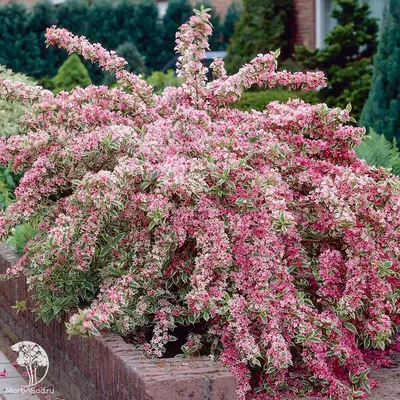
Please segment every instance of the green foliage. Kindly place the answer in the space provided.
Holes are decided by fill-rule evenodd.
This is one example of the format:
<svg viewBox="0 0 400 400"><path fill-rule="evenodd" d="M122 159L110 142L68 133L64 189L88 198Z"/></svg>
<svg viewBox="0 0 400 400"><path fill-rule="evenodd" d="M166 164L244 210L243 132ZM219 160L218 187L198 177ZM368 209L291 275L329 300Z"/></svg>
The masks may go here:
<svg viewBox="0 0 400 400"><path fill-rule="evenodd" d="M192 14L192 6L189 0L172 0L168 2L168 7L166 13L163 18L164 34L164 42L165 48L163 58L164 56L164 64L171 58L175 55L175 35L179 27L189 19Z"/></svg>
<svg viewBox="0 0 400 400"><path fill-rule="evenodd" d="M146 72L145 60L138 50L134 43L130 42L125 42L117 47L116 52L119 56L123 57L128 63L126 67L127 70L136 74L142 74Z"/></svg>
<svg viewBox="0 0 400 400"><path fill-rule="evenodd" d="M235 25L240 19L241 11L241 7L238 2L234 1L229 6L227 10L224 22L222 25L221 30L222 35L224 44L228 44L234 33Z"/></svg>
<svg viewBox="0 0 400 400"><path fill-rule="evenodd" d="M136 41L133 41L136 45L139 51L145 58L149 69L152 70L160 69L163 65L163 52L164 44L162 39L163 35L163 30L161 21L159 19L158 10L157 6L153 0L142 0L138 5L135 26L130 29L137 29L138 37Z"/></svg>
<svg viewBox="0 0 400 400"><path fill-rule="evenodd" d="M273 89L262 91L254 91L244 92L241 98L234 106L234 107L243 111L249 111L254 110L259 111L263 111L270 102L275 101L286 102L290 99L300 98L304 97L304 93L285 90Z"/></svg>
<svg viewBox="0 0 400 400"><path fill-rule="evenodd" d="M331 107L345 107L348 103L352 103L353 115L355 119L359 117L366 98L369 92L372 72L370 67L376 46L376 37L378 29L376 19L370 17L369 5L364 2L360 4L359 0L335 0L336 4L332 15L337 21L337 25L327 36L325 41L326 45L323 49L311 51L305 47L297 47L296 52L297 59L308 69L318 69L324 71L328 81L328 86L320 91L320 100L327 103Z"/></svg>
<svg viewBox="0 0 400 400"><path fill-rule="evenodd" d="M28 10L24 4L12 3L0 6L0 64L5 65L12 70L20 72L26 72L26 69L31 69L35 68L35 63L39 56L39 49L35 46L31 46L35 41L34 34L31 33L29 27L29 15Z"/></svg>
<svg viewBox="0 0 400 400"><path fill-rule="evenodd" d="M52 81L54 85L53 93L57 93L61 91L69 91L73 88L78 86L83 87L89 86L92 82L90 78L89 74L87 70L77 54L71 54L68 58L62 65L59 70L57 74Z"/></svg>
<svg viewBox="0 0 400 400"><path fill-rule="evenodd" d="M48 1L44 1L35 4L29 12L29 22L28 29L33 41L29 46L34 47L38 56L30 60L31 62L30 67L26 71L29 75L38 77L47 76L54 76L56 73L60 64L65 57L62 51L54 47L46 48L45 41L45 31L47 27L58 24L57 10L52 3Z"/></svg>
<svg viewBox="0 0 400 400"><path fill-rule="evenodd" d="M368 136L366 136L361 144L355 149L358 157L365 160L368 165L375 166L380 166L392 169L393 174L400 175L400 154L395 137L391 143L384 135L377 134L373 129L370 129Z"/></svg>
<svg viewBox="0 0 400 400"><path fill-rule="evenodd" d="M146 80L154 89L155 94L161 94L166 87L176 87L180 85L180 81L175 75L173 70L169 70L165 73L160 71L153 72Z"/></svg>
<svg viewBox="0 0 400 400"><path fill-rule="evenodd" d="M20 180L22 173L16 174L11 169L4 166L0 164L0 211L4 211L11 203L15 201L14 191Z"/></svg>
<svg viewBox="0 0 400 400"><path fill-rule="evenodd" d="M239 20L235 26L235 31L228 49L227 66L228 71L233 72L237 71L243 64L253 58L258 54L281 49L282 59L288 58L291 54L290 41L293 34L293 25L292 21L293 13L293 0L243 0L243 11Z"/></svg>
<svg viewBox="0 0 400 400"><path fill-rule="evenodd" d="M36 227L29 223L25 223L15 227L12 231L12 235L7 239L6 244L15 250L18 254L22 255L26 244L31 239L36 235L37 231Z"/></svg>
<svg viewBox="0 0 400 400"><path fill-rule="evenodd" d="M125 68L127 70L136 74L142 74L146 73L146 69L145 60L143 56L139 52L136 46L131 42L125 42L117 47L116 52L119 56L123 57L128 63ZM109 86L114 85L116 81L115 76L107 72L104 72L104 84Z"/></svg>
<svg viewBox="0 0 400 400"><path fill-rule="evenodd" d="M390 0L389 7L386 12L383 19L381 36L377 53L374 59L374 65L371 89L369 96L362 113L361 124L372 128L385 135L390 142L395 138L400 142L400 37L400 0Z"/></svg>
<svg viewBox="0 0 400 400"><path fill-rule="evenodd" d="M22 72L39 79L45 76L54 76L62 63L66 58L66 52L54 48L45 50L44 35L46 28L55 25L65 28L76 34L85 36L93 42L102 42L107 49L116 49L125 42L133 42L147 61L147 67L152 70L162 67L162 55L164 47L162 25L159 20L157 7L153 0L143 0L139 3L126 0L115 2L111 0L97 0L90 3L86 0L68 0L56 7L48 2L39 2L31 9L27 9L25 5L18 3L11 3L0 6L0 62L16 71ZM94 82L100 83L104 77L102 72L97 66L84 62Z"/></svg>
<svg viewBox="0 0 400 400"><path fill-rule="evenodd" d="M67 57L65 51L52 47L45 49L44 35L46 28L55 25L67 29L77 35L83 35L93 42L101 42L108 50L115 50L127 43L132 43L146 62L146 71L159 71L175 54L175 33L178 27L191 16L193 5L189 0L173 0L169 2L167 13L161 21L154 0L143 0L139 2L128 0L98 0L94 1L80 0L67 0L56 7L48 0L37 3L29 10L25 5L14 2L0 6L0 63L16 71L21 72L40 80L46 88L52 89L52 84L49 79L54 76ZM229 7L225 23L221 25L220 18L213 9L211 21L214 26L214 34L211 40L211 50L224 50L233 31L234 24L238 17L238 6L234 4ZM92 81L97 84L103 83L105 78L103 73L97 65L83 61ZM206 7L213 6L206 1L201 3Z"/></svg>
<svg viewBox="0 0 400 400"><path fill-rule="evenodd" d="M0 210L3 211L13 202L14 197L10 189L1 179L2 178L0 175Z"/></svg>

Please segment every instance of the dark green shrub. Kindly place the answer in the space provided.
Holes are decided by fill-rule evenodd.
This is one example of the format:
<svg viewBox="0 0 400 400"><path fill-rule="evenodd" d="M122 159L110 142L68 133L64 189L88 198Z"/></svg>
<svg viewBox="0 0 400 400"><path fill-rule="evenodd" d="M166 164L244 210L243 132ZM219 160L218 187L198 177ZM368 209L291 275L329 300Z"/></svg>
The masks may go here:
<svg viewBox="0 0 400 400"><path fill-rule="evenodd" d="M310 50L305 47L297 47L296 52L296 58L308 69L316 69L324 71L328 81L328 86L320 91L320 101L326 102L331 107L345 107L348 103L352 104L352 114L355 118L359 117L370 88L372 59L376 46L376 36L378 29L376 19L370 17L370 10L368 4L364 2L360 5L359 0L336 0L336 5L331 16L337 20L337 25L327 36L325 42L327 46L320 50Z"/></svg>
<svg viewBox="0 0 400 400"><path fill-rule="evenodd" d="M153 72L146 80L148 84L149 84L153 87L156 94L161 94L166 87L176 87L180 85L180 81L175 75L173 70L168 70L166 73L158 71Z"/></svg>
<svg viewBox="0 0 400 400"><path fill-rule="evenodd" d="M127 70L136 74L142 74L146 73L146 69L145 60L143 56L139 52L136 46L131 42L126 42L116 48L116 52L119 56L123 57L128 63L125 68ZM104 72L104 84L109 86L114 85L116 81L115 76L107 72Z"/></svg>
<svg viewBox="0 0 400 400"><path fill-rule="evenodd" d="M56 76L52 79L54 86L53 93L57 93L61 91L69 91L73 88L78 86L83 87L89 86L92 82L90 78L89 74L87 70L80 59L78 55L72 53L68 58L62 65L59 70Z"/></svg>
<svg viewBox="0 0 400 400"><path fill-rule="evenodd" d="M390 142L395 138L400 141L400 0L390 0L389 7L384 16L382 24L382 32L377 53L374 59L373 75L371 89L369 96L362 113L361 124L372 128L385 135Z"/></svg>
<svg viewBox="0 0 400 400"><path fill-rule="evenodd" d="M29 13L27 8L24 4L12 2L8 4L0 5L0 64L6 66L16 72L21 72L30 75L30 71L36 69L40 53L39 49L36 44L36 39L35 34L30 31L29 24Z"/></svg>
<svg viewBox="0 0 400 400"><path fill-rule="evenodd" d="M6 244L12 248L19 254L22 255L25 247L28 241L36 235L37 231L36 227L29 223L25 223L15 227L12 231L11 236L7 239Z"/></svg>
<svg viewBox="0 0 400 400"><path fill-rule="evenodd" d="M289 57L291 53L290 41L293 33L292 29L293 25L292 21L293 15L293 0L243 0L243 10L240 19L235 26L235 30L230 44L228 48L227 69L231 72L235 72L246 62L253 58L258 54L281 49L281 58L285 59Z"/></svg>
<svg viewBox="0 0 400 400"><path fill-rule="evenodd" d="M66 58L65 53L58 49L54 48L46 48L44 35L47 27L58 24L58 19L57 10L51 2L47 1L41 1L43 2L36 3L29 12L29 19L28 28L29 32L36 40L29 45L37 48L38 53L38 57L31 61L30 69L25 72L29 75L38 78L45 76L54 76L63 60Z"/></svg>
<svg viewBox="0 0 400 400"><path fill-rule="evenodd" d="M175 55L175 35L178 29L181 25L187 21L192 14L192 6L189 0L172 0L168 2L168 7L166 13L163 18L164 36L164 43L165 49L164 48L163 60L165 64L171 58Z"/></svg>
<svg viewBox="0 0 400 400"><path fill-rule="evenodd" d="M137 29L138 37L136 41L134 42L140 53L146 58L146 65L151 71L161 69L163 65L163 51L164 47L162 22L159 20L158 9L153 0L143 0L138 4L137 15L135 25L130 28L133 29Z"/></svg>
<svg viewBox="0 0 400 400"><path fill-rule="evenodd" d="M237 1L233 1L229 6L226 13L224 22L221 27L221 32L223 37L223 41L225 45L229 44L231 38L232 38L236 24L240 20L241 10L241 6Z"/></svg>

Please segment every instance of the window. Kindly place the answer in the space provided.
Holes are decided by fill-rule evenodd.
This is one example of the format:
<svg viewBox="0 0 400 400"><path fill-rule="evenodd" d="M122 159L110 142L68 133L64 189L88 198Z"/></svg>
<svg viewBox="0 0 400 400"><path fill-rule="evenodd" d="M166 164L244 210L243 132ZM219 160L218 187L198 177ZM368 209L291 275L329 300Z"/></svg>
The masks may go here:
<svg viewBox="0 0 400 400"><path fill-rule="evenodd" d="M166 13L168 5L168 1L158 1L157 4L158 9L159 13L159 18L163 18Z"/></svg>
<svg viewBox="0 0 400 400"><path fill-rule="evenodd" d="M334 4L334 0L316 0L316 47L320 48L324 47L324 43L326 36L330 30L332 30L336 24L336 20L335 20L330 16L333 10Z"/></svg>
<svg viewBox="0 0 400 400"><path fill-rule="evenodd" d="M336 25L336 20L330 17L334 7L334 0L316 0L315 7L316 5L316 47L321 48L325 46L325 39L327 35ZM360 0L360 3L364 1L368 3L370 7L372 17L378 18L378 24L382 18L385 7L387 0Z"/></svg>

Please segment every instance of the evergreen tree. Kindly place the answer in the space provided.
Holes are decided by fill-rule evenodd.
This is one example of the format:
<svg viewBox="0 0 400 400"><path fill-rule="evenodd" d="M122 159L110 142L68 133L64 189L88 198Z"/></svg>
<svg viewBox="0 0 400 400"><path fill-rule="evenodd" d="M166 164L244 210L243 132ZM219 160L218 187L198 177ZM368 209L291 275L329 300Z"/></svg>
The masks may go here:
<svg viewBox="0 0 400 400"><path fill-rule="evenodd" d="M87 30L87 38L93 42L101 43L109 50L116 50L116 49L120 43L117 33L119 28L116 22L115 13L115 5L112 0L96 0L91 3L87 10L88 13L87 18L88 25ZM89 72L91 78L94 82L100 84L103 80L104 74L97 64L95 64L84 62L85 66Z"/></svg>
<svg viewBox="0 0 400 400"><path fill-rule="evenodd" d="M395 138L400 141L400 0L390 0L389 7L385 13L382 24L382 32L377 53L374 59L373 75L371 89L369 96L362 113L361 124L372 128L385 135L390 142Z"/></svg>
<svg viewBox="0 0 400 400"><path fill-rule="evenodd" d="M124 58L128 63L125 68L127 70L133 73L138 74L146 74L146 69L145 60L143 56L139 52L136 46L131 42L125 42L117 47L116 52L119 56ZM103 72L104 76L104 84L108 86L113 85L116 81L115 76L107 72Z"/></svg>
<svg viewBox="0 0 400 400"><path fill-rule="evenodd" d="M223 39L224 45L228 44L233 35L235 26L238 21L239 21L241 13L241 9L240 4L235 1L229 5L227 10L224 22L221 28Z"/></svg>
<svg viewBox="0 0 400 400"><path fill-rule="evenodd" d="M28 74L35 68L37 61L40 56L39 51L34 33L29 32L29 15L27 7L23 4L14 2L0 6L0 64L4 65L16 72L22 72Z"/></svg>
<svg viewBox="0 0 400 400"><path fill-rule="evenodd" d="M175 35L181 25L187 21L192 14L192 6L189 0L172 0L168 2L168 7L166 13L163 18L164 36L164 46L165 50L163 56L163 63L166 63L171 58L175 55Z"/></svg>
<svg viewBox="0 0 400 400"><path fill-rule="evenodd" d="M59 5L57 8L57 18L59 22L59 26L67 29L75 34L80 35L88 36L89 28L89 22L88 18L89 12L89 4L87 0L67 0Z"/></svg>
<svg viewBox="0 0 400 400"><path fill-rule="evenodd" d="M136 44L140 35L139 34L136 24L138 12L138 5L130 0L121 0L117 2L114 12L115 22L118 28L116 35L117 44L121 44L125 42L131 42Z"/></svg>
<svg viewBox="0 0 400 400"><path fill-rule="evenodd" d="M117 26L114 12L115 10L115 6L112 0L96 0L88 9L88 39L93 42L102 43L103 46L108 49L115 49L120 44L119 39L116 33L120 28Z"/></svg>
<svg viewBox="0 0 400 400"><path fill-rule="evenodd" d="M144 74L146 71L145 59L140 53L135 45L131 42L125 42L117 47L116 52L119 56L123 57L128 63L125 69L133 73L138 74Z"/></svg>
<svg viewBox="0 0 400 400"><path fill-rule="evenodd" d="M319 92L320 100L327 103L331 107L339 106L344 108L348 103L352 103L352 114L355 118L359 118L365 99L368 95L372 75L370 66L372 62L372 57L376 48L376 37L378 29L376 19L370 17L369 5L364 2L360 4L359 0L335 0L336 4L331 16L337 20L337 25L327 36L325 42L327 46L322 49L313 51L300 46L296 50L296 58L308 69L318 69L324 71L328 81L328 86Z"/></svg>
<svg viewBox="0 0 400 400"><path fill-rule="evenodd" d="M28 28L29 32L35 36L35 43L31 43L32 46L37 46L39 55L31 71L28 71L29 75L39 78L46 76L54 76L56 73L62 61L63 55L62 50L52 47L46 49L45 40L45 29L54 25L58 25L58 20L56 7L47 0L36 4L31 8Z"/></svg>
<svg viewBox="0 0 400 400"><path fill-rule="evenodd" d="M77 54L71 54L68 58L62 65L59 70L57 74L53 79L54 88L53 90L55 94L63 90L65 91L69 91L73 88L78 86L83 87L89 86L92 82L90 78L89 74L87 70Z"/></svg>
<svg viewBox="0 0 400 400"><path fill-rule="evenodd" d="M243 11L240 18L235 27L234 33L230 44L228 48L228 56L226 62L228 71L233 72L237 71L240 67L258 54L281 49L281 56L283 60L290 56L291 52L290 40L292 36L293 0L243 0Z"/></svg>
<svg viewBox="0 0 400 400"><path fill-rule="evenodd" d="M145 57L147 63L147 67L151 70L161 69L163 62L163 54L164 44L162 39L163 35L162 23L159 19L158 10L154 0L142 0L138 5L135 27L133 28L138 30L138 37L135 43L139 52Z"/></svg>

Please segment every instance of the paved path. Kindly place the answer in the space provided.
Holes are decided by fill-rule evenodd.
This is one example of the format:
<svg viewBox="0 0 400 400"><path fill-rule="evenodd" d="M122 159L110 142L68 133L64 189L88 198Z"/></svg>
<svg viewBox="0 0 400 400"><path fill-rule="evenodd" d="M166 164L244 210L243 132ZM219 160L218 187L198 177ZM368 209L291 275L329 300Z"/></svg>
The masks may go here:
<svg viewBox="0 0 400 400"><path fill-rule="evenodd" d="M27 383L23 377L19 373L2 352L0 350L0 399L5 400L40 400L36 395L28 394L6 394L6 388L17 389L21 387L18 385L26 385ZM6 372L6 377L1 377L5 368Z"/></svg>

